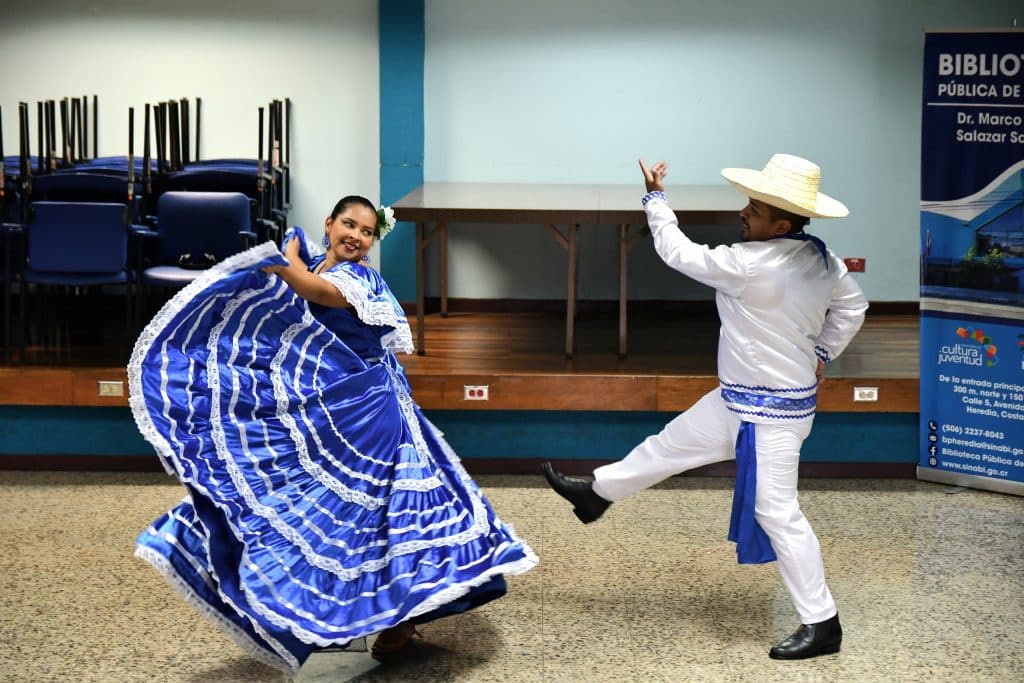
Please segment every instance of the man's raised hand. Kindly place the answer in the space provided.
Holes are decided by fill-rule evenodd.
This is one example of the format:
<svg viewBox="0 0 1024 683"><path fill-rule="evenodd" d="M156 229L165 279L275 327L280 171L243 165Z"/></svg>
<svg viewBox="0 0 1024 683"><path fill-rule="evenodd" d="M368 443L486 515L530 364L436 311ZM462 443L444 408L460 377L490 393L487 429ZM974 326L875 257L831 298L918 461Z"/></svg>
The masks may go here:
<svg viewBox="0 0 1024 683"><path fill-rule="evenodd" d="M647 191L664 191L663 180L667 173L667 164L663 161L657 162L654 166L649 169L641 159L639 162L644 178Z"/></svg>

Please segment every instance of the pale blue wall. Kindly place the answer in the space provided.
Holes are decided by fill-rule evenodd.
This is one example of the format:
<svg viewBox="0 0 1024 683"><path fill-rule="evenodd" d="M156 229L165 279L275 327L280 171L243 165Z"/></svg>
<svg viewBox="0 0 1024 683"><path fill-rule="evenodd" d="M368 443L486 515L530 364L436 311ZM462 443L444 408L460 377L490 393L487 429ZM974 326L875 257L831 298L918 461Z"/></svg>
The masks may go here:
<svg viewBox="0 0 1024 683"><path fill-rule="evenodd" d="M906 301L918 299L918 219L922 61L924 28L1009 27L1020 3L1001 0L874 0L698 1L654 0L519 0L515 2L432 0L426 3L425 103L425 181L572 183L638 183L636 157L668 159L673 183L719 183L722 166L761 167L772 153L783 151L809 157L823 166L823 189L849 204L851 217L838 222L815 221L811 226L839 255L867 257L867 273L858 277L870 300ZM501 237L458 225L450 230L450 295L473 298L560 298L565 292L564 254L541 227L509 227ZM582 299L616 298L616 233L609 227L584 231L580 286ZM662 267L646 242L631 254L630 296L639 299L706 298L709 292ZM733 241L735 230L698 230L701 239ZM436 258L428 264L437 273Z"/></svg>
<svg viewBox="0 0 1024 683"><path fill-rule="evenodd" d="M580 0L428 0L425 10L424 179L518 182L636 182L635 157L666 157L675 182L719 183L718 169L727 165L760 166L775 150L803 154L824 165L826 189L851 205L850 219L811 224L841 255L867 256L867 272L859 278L872 300L916 300L921 64L924 28L1009 27L1020 2L997 0L808 1ZM16 151L16 102L98 92L101 104L100 154L124 154L123 119L127 106L169 97L204 97L204 156L251 156L256 106L273 97L291 96L294 106L294 221L317 230L334 198L344 190L379 195L378 135L392 113L379 110L376 2L297 0L286 8L266 0L248 2L120 0L105 3L43 0L6 4L0 17L0 60L10 66L0 84L7 153ZM509 227L503 237L485 238L480 231L455 225L451 239L451 294L471 298L561 298L566 288L564 255L542 227ZM705 298L707 291L663 268L645 242L631 254L631 297L636 299ZM585 231L580 286L583 299L615 299L616 240L612 227ZM730 230L702 229L694 235L710 241L732 239ZM436 255L427 265L437 274ZM408 257L398 267L410 271Z"/></svg>

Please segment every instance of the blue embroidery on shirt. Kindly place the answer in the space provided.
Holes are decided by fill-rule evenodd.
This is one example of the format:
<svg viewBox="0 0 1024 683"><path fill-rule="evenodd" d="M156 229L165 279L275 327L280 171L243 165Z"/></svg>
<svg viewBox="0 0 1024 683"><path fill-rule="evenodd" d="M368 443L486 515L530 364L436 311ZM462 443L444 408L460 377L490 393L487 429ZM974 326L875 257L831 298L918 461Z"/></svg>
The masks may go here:
<svg viewBox="0 0 1024 683"><path fill-rule="evenodd" d="M798 388L773 388L761 386L750 386L739 384L728 383L720 380L721 386L737 389L742 389L752 391L761 391L779 393L805 393L816 389L817 384L808 387Z"/></svg>
<svg viewBox="0 0 1024 683"><path fill-rule="evenodd" d="M748 411L740 410L731 406L726 406L733 412L740 415L752 415L774 419L787 419L796 420L806 418L814 415L816 411L812 410L805 413L795 414L774 414L761 411Z"/></svg>
<svg viewBox="0 0 1024 683"><path fill-rule="evenodd" d="M648 202L654 199L660 199L667 203L667 197L663 191L651 191L644 195L642 199L642 204L645 208Z"/></svg>

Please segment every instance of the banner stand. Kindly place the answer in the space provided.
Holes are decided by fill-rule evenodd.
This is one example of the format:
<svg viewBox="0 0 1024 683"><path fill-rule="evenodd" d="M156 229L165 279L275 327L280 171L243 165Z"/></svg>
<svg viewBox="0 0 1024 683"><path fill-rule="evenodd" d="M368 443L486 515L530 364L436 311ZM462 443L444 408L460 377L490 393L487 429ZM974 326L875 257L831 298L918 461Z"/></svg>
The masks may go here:
<svg viewBox="0 0 1024 683"><path fill-rule="evenodd" d="M921 259L920 396L920 448L917 477L922 480L1024 496L1024 31L1014 30L926 31L922 120L920 231Z"/></svg>
<svg viewBox="0 0 1024 683"><path fill-rule="evenodd" d="M967 475L926 467L917 466L917 476L919 480L942 484L978 489L1019 496L1024 496L1024 484L1017 482L1006 482L997 480L981 475Z"/></svg>

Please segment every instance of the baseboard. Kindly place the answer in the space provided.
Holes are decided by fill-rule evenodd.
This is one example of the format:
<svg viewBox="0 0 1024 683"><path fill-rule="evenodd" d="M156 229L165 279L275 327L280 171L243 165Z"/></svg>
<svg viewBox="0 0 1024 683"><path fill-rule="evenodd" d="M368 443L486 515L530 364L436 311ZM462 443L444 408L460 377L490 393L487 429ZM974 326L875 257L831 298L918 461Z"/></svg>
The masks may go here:
<svg viewBox="0 0 1024 683"><path fill-rule="evenodd" d="M0 470L57 471L161 472L163 468L156 455L120 456L70 455L22 455L0 454ZM799 476L806 478L916 478L916 463L816 462L804 462L800 464ZM543 458L466 458L461 462L470 474L493 474L540 475ZM564 459L556 461L560 470L567 474L580 475L590 474L595 468L614 462L609 460ZM690 470L683 476L735 477L735 463L721 462Z"/></svg>
<svg viewBox="0 0 1024 683"><path fill-rule="evenodd" d="M920 304L918 300L912 301L891 301L869 302L868 315L918 315L920 312Z"/></svg>
<svg viewBox="0 0 1024 683"><path fill-rule="evenodd" d="M97 471L120 472L161 472L165 470L156 455L88 455L42 454L21 455L15 454L0 454L0 470L55 471Z"/></svg>

